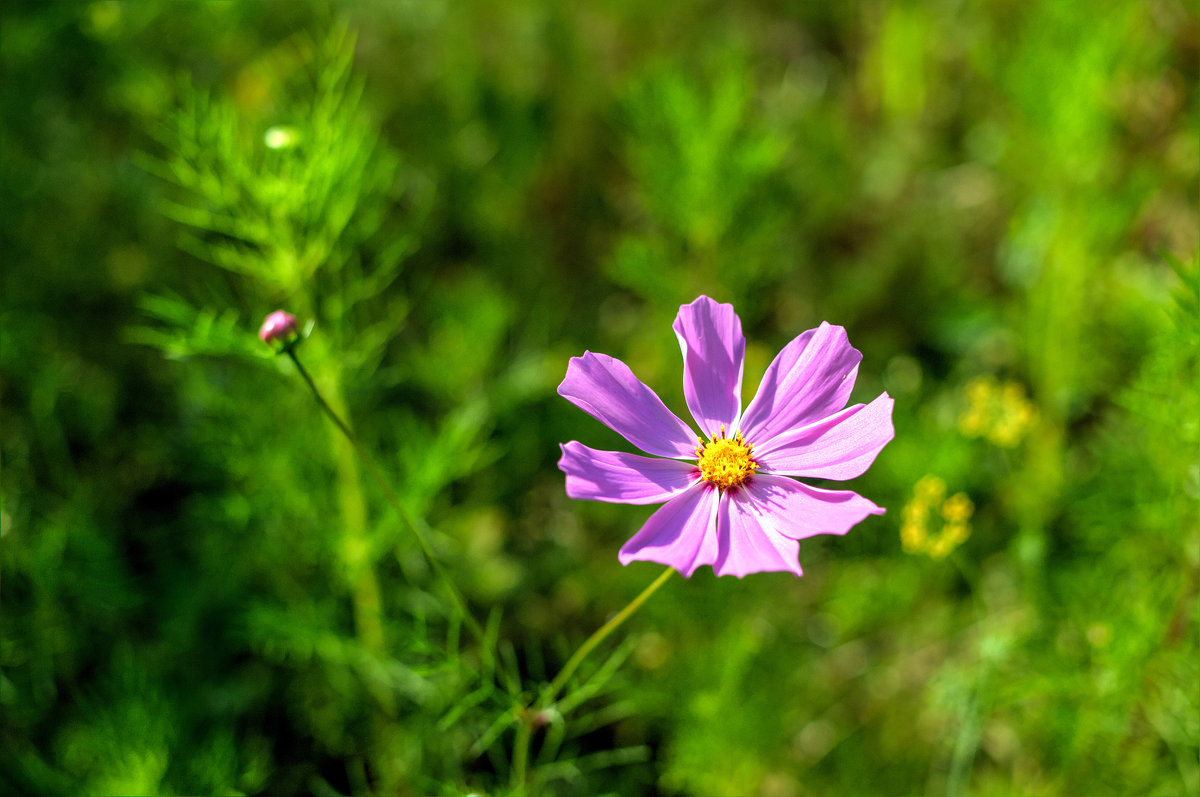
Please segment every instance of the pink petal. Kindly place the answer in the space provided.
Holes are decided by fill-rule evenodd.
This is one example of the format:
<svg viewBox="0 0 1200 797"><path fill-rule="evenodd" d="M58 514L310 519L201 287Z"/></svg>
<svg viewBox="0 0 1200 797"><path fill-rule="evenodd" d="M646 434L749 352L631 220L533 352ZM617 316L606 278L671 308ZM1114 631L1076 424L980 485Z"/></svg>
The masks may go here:
<svg viewBox="0 0 1200 797"><path fill-rule="evenodd" d="M893 400L886 392L867 405L858 404L820 421L762 442L754 446L754 456L763 471L791 475L843 480L855 478L866 471L881 450L895 436L892 421Z"/></svg>
<svg viewBox="0 0 1200 797"><path fill-rule="evenodd" d="M749 489L726 490L722 495L718 513L718 556L713 568L717 576L732 575L740 578L752 573L786 571L799 576L803 574L798 560L799 542L778 532L779 518L773 515L769 505L760 504Z"/></svg>
<svg viewBox="0 0 1200 797"><path fill-rule="evenodd" d="M844 328L823 322L819 327L801 334L786 345L767 369L756 395L747 408L740 422L740 429L750 442L766 439L826 417L844 407L854 384L862 354L849 344Z"/></svg>
<svg viewBox="0 0 1200 797"><path fill-rule="evenodd" d="M670 500L654 513L645 524L619 551L619 560L623 566L633 561L650 561L670 566L688 578L701 565L712 564L717 554L717 541L714 527L719 491L706 483L700 482Z"/></svg>
<svg viewBox="0 0 1200 797"><path fill-rule="evenodd" d="M575 441L560 446L563 454L557 465L566 475L566 492L570 498L636 504L660 503L680 494L700 478L695 464L668 459L651 458L625 453L595 450Z"/></svg>
<svg viewBox="0 0 1200 797"><path fill-rule="evenodd" d="M694 432L681 420L667 409L655 393L635 377L629 368L621 361L603 354L587 352L581 357L571 358L565 378L558 388L558 393L620 434L644 452L666 457L694 458L697 438Z"/></svg>
<svg viewBox="0 0 1200 797"><path fill-rule="evenodd" d="M852 491L834 491L812 487L786 477L757 473L743 488L749 493L758 516L765 527L769 525L785 536L797 540L820 534L844 534L868 515L882 514L886 511Z"/></svg>
<svg viewBox="0 0 1200 797"><path fill-rule="evenodd" d="M730 435L739 415L745 344L740 322L731 304L719 304L707 296L700 296L690 304L681 306L673 327L679 341L684 361L684 390L686 402L701 430L713 438L723 425Z"/></svg>

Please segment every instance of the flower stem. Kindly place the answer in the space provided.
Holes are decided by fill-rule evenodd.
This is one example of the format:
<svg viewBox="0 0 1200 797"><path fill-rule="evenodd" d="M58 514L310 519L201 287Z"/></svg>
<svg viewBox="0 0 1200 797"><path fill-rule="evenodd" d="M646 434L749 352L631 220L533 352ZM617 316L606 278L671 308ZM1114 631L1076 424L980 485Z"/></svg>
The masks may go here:
<svg viewBox="0 0 1200 797"><path fill-rule="evenodd" d="M331 424L328 428L340 518L338 540L338 550L346 579L356 632L365 650L385 661L388 653L381 588L370 553L368 516L363 480L363 468L352 440L345 435L341 425ZM382 793L395 792L403 787L407 777L397 751L401 745L402 732L397 723L397 704L395 691L381 682L369 682L364 686L377 703L379 710L370 716L371 745L363 751L366 759L358 761L360 769L368 762L377 779L377 788ZM333 367L323 371L326 393L319 399L331 409L343 406L340 369ZM324 346L317 349L321 361L328 364ZM306 383L314 382L305 370ZM296 345L300 338L292 338L290 345Z"/></svg>
<svg viewBox="0 0 1200 797"><path fill-rule="evenodd" d="M519 723L516 729L511 776L512 785L518 794L524 794L528 756L532 733L534 712L527 709L518 714Z"/></svg>
<svg viewBox="0 0 1200 797"><path fill-rule="evenodd" d="M605 639L631 616L670 578L675 570L668 568L628 604L585 640L566 663L551 683L543 690L533 707L522 711L519 715L520 723L517 728L514 749L512 772L513 786L519 788L525 786L529 749L534 725L540 712L552 706L561 691L586 657Z"/></svg>
<svg viewBox="0 0 1200 797"><path fill-rule="evenodd" d="M290 357L319 406L345 437L380 489L388 502L397 512L403 523L417 540L431 569L446 587L460 615L481 646L485 644L485 635L482 628L467 609L465 601L444 569L426 538L409 514L401 501L373 460L367 453L345 421L340 417L325 399L296 354L294 345L289 345L281 351Z"/></svg>
<svg viewBox="0 0 1200 797"><path fill-rule="evenodd" d="M622 624L665 583L675 571L668 567L662 574L627 605L590 636L576 651L548 687L543 692L538 704L543 708L552 704L569 679L588 654L602 641Z"/></svg>

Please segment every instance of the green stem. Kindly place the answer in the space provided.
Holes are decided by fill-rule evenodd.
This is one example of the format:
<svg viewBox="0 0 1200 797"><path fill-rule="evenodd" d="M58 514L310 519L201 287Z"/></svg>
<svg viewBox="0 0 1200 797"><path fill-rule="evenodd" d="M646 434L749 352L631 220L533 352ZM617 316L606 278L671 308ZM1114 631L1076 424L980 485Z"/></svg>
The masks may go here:
<svg viewBox="0 0 1200 797"><path fill-rule="evenodd" d="M511 774L512 786L522 795L526 780L526 773L529 749L532 735L533 723L532 714L536 713L525 709L518 716L519 721L517 725Z"/></svg>
<svg viewBox="0 0 1200 797"><path fill-rule="evenodd" d="M449 576L442 567L427 539L408 513L400 499L349 427L327 402L311 377L296 355L294 343L281 350L290 357L320 407L346 438L359 458L383 493L385 498L396 511L403 523L417 540L431 569L446 587L460 615L481 646L485 645L485 635L483 629L468 611L464 600Z"/></svg>
<svg viewBox="0 0 1200 797"><path fill-rule="evenodd" d="M362 465L352 440L343 433L346 425L342 422L331 425L328 429L341 514L340 553L346 572L356 631L365 649L382 659L388 655L381 590L370 552L367 508L363 492ZM396 793L404 788L406 777L399 754L401 730L396 723L396 693L381 682L368 682L365 686L378 703L379 711L370 717L372 742L363 759L355 759L361 782L365 783L365 767L372 768L380 793ZM344 410L333 409L343 407L339 368L325 370L326 393L317 400L336 415ZM317 353L322 362L329 363L322 347ZM303 375L311 389L314 382L306 370ZM362 793L364 789L355 788L354 793Z"/></svg>
<svg viewBox="0 0 1200 797"><path fill-rule="evenodd" d="M545 688L532 708L525 709L520 713L514 746L512 780L514 787L520 788L525 785L529 750L534 724L541 712L553 705L558 695L586 657L605 639L631 616L671 577L675 570L668 568L627 605L590 636L575 652L566 663L552 682Z"/></svg>
<svg viewBox="0 0 1200 797"><path fill-rule="evenodd" d="M543 692L539 702L539 707L544 708L552 704L569 679L588 654L601 642L622 624L665 583L675 571L669 567L625 607L589 637L569 659L557 676Z"/></svg>
<svg viewBox="0 0 1200 797"><path fill-rule="evenodd" d="M980 581L978 569L965 558L959 550L954 550L949 554L949 558L967 583L971 590L973 598L980 602L983 598L983 593L980 586Z"/></svg>

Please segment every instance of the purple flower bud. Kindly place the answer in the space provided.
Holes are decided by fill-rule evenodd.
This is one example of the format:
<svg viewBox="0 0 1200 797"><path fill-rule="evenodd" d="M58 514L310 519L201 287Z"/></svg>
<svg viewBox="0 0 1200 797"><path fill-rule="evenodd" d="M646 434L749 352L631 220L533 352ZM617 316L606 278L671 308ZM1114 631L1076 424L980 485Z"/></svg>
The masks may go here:
<svg viewBox="0 0 1200 797"><path fill-rule="evenodd" d="M264 343L271 344L277 341L287 342L290 338L298 333L298 323L296 318L286 311L278 310L268 315L260 328L259 336Z"/></svg>

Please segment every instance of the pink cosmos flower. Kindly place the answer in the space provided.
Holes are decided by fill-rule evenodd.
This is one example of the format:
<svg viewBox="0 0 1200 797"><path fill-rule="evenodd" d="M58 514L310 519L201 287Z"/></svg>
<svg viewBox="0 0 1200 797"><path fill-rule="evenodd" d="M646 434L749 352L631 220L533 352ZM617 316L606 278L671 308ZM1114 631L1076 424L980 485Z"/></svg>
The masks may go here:
<svg viewBox="0 0 1200 797"><path fill-rule="evenodd" d="M845 480L862 475L893 436L892 399L885 392L869 404L845 407L863 355L849 344L844 328L823 323L791 340L768 367L755 398L743 412L741 394L745 340L734 308L703 296L680 308L674 326L684 359L684 399L704 437L666 408L658 396L616 358L590 352L571 359L558 393L653 457L592 449L574 440L563 445L559 467L566 475L566 492L571 498L635 504L664 503L619 551L620 562L651 561L670 566L688 578L700 565L711 565L718 576L783 570L802 575L798 560L799 540L818 534L843 534L870 514L882 514L885 510L852 491L820 489L791 477Z"/></svg>

